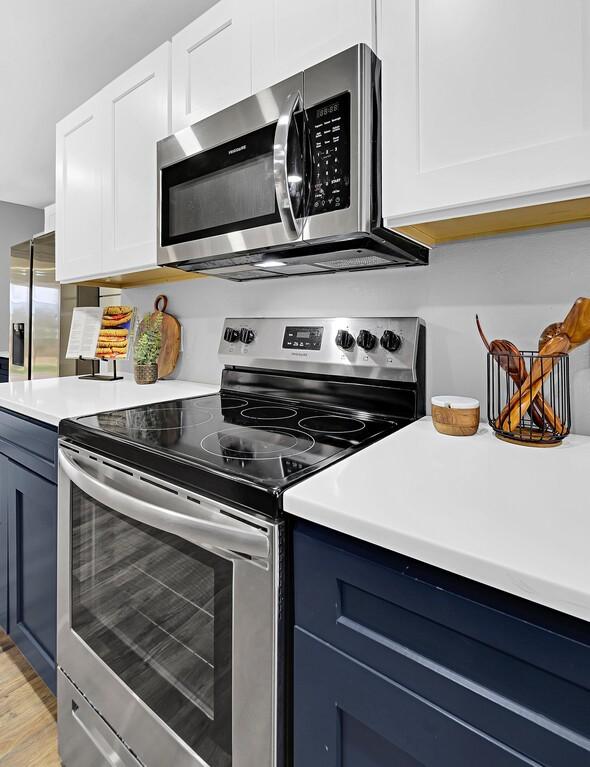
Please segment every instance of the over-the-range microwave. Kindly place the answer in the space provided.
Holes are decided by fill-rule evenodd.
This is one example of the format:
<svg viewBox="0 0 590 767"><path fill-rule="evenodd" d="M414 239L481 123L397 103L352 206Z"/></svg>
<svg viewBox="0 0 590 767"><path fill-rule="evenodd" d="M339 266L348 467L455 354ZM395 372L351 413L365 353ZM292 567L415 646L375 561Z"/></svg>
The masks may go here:
<svg viewBox="0 0 590 767"><path fill-rule="evenodd" d="M429 249L383 226L381 210L381 63L370 49L361 43L158 142L158 264L239 281L282 276L427 264Z"/></svg>

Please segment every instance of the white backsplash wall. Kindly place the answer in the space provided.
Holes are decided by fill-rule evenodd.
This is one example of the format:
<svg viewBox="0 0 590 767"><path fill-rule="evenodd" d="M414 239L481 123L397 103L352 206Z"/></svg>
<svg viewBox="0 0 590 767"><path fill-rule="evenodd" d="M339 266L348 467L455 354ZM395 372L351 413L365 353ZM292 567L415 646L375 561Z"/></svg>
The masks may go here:
<svg viewBox="0 0 590 767"><path fill-rule="evenodd" d="M168 310L179 318L184 328L184 349L174 377L212 383L219 382L221 368L216 357L223 320L227 316L421 316L427 325L427 398L434 394L456 394L478 397L485 417L486 397L485 353L475 327L475 312L479 313L487 338L507 338L523 349L536 348L539 332L550 322L562 320L576 297L590 294L590 226L578 226L448 244L432 250L430 266L240 283L210 278L158 286L169 296ZM590 344L571 354L571 375L574 431L590 435ZM151 310L158 288L140 288L124 291L121 303L137 305L141 313Z"/></svg>

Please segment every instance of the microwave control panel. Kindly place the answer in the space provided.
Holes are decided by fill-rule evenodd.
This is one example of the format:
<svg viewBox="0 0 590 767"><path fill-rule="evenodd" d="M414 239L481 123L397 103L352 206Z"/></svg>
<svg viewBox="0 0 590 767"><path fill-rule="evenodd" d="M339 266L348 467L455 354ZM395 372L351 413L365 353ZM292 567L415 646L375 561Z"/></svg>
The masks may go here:
<svg viewBox="0 0 590 767"><path fill-rule="evenodd" d="M328 101L323 102L307 110L313 159L313 167L310 210L308 215L314 215L350 207L350 93L345 93Z"/></svg>

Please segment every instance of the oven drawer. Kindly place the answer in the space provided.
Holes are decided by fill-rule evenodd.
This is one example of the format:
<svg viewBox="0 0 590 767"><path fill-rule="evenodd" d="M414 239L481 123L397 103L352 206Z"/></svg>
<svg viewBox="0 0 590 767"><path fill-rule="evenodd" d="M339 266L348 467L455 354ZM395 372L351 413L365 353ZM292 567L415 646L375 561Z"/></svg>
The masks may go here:
<svg viewBox="0 0 590 767"><path fill-rule="evenodd" d="M101 717L62 672L58 669L58 721L60 757L64 767L105 767L109 765L113 767L142 767Z"/></svg>

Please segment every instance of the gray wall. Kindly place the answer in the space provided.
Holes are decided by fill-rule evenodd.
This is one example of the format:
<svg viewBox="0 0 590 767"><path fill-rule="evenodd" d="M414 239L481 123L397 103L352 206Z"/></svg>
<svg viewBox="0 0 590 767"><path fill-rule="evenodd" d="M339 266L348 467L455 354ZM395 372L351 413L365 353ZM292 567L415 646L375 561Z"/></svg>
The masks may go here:
<svg viewBox="0 0 590 767"><path fill-rule="evenodd" d="M9 290L10 286L9 267L10 249L12 245L19 243L42 231L44 226L44 214L43 210L0 201L0 351L8 351L9 307L10 303Z"/></svg>
<svg viewBox="0 0 590 767"><path fill-rule="evenodd" d="M475 328L474 315L478 312L489 338L508 338L524 349L536 348L539 333L548 323L562 319L577 296L590 294L590 225L525 233L439 246L432 253L430 267L293 278L237 284L213 278L159 286L169 297L169 311L176 314L184 325L184 353L175 375L181 378L218 383L220 371L216 353L224 316L265 316L419 315L427 322L427 346L428 394L459 394L477 397L485 408L486 398L485 354ZM590 434L590 344L573 352L571 362L574 427L579 432ZM150 310L158 288L140 288L124 292L123 303L133 303L143 311Z"/></svg>

